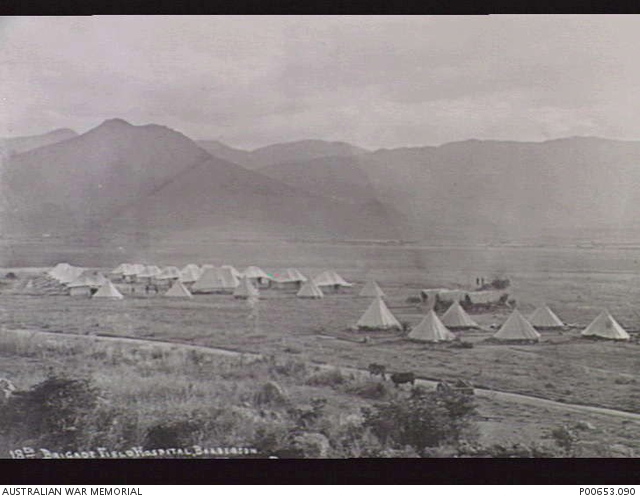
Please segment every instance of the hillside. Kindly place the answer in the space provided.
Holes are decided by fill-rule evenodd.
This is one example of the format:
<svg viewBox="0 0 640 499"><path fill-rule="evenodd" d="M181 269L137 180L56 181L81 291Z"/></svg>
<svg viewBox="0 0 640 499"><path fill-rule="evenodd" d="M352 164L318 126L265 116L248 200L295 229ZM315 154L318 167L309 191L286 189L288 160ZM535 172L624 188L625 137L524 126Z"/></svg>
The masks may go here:
<svg viewBox="0 0 640 499"><path fill-rule="evenodd" d="M333 157L317 158L310 160L269 165L260 169L260 173L295 187L314 193L321 193L325 196L342 200L368 202L376 199L375 191L369 179L365 168L360 167L362 163L359 156L350 156L342 157Z"/></svg>
<svg viewBox="0 0 640 499"><path fill-rule="evenodd" d="M19 154L27 151L73 138L79 136L75 131L68 129L58 129L47 133L33 136L26 136L7 138L0 138L0 152L9 155Z"/></svg>
<svg viewBox="0 0 640 499"><path fill-rule="evenodd" d="M195 143L207 152L216 157L242 166L246 168L253 169L253 165L254 161L252 153L248 151L234 148L215 140L199 140Z"/></svg>
<svg viewBox="0 0 640 499"><path fill-rule="evenodd" d="M366 156L362 163L383 201L394 206L412 220L416 235L422 237L438 234L454 234L467 242L517 239L535 241L538 237L559 234L566 236L612 229L637 231L640 212L640 143L590 138L568 138L539 143L484 141L466 141L434 147L381 150Z"/></svg>
<svg viewBox="0 0 640 499"><path fill-rule="evenodd" d="M343 142L332 142L320 140L306 140L274 144L249 151L233 148L215 140L199 140L197 144L216 157L230 161L250 169L257 170L269 165L285 163L302 162L320 158L339 156L344 157L356 156L369 152L362 148Z"/></svg>

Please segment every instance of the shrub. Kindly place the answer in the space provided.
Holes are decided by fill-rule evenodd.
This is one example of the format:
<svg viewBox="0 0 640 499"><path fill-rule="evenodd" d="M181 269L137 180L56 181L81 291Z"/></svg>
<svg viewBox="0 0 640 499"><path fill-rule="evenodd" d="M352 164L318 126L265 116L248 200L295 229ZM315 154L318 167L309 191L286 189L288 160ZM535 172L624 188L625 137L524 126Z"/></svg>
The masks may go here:
<svg viewBox="0 0 640 499"><path fill-rule="evenodd" d="M90 441L95 440L110 429L116 419L117 413L104 404L100 392L89 379L75 378L53 375L30 389L10 399L0 417L0 426L5 433L11 433L20 439L36 440L39 445L65 451L84 447Z"/></svg>
<svg viewBox="0 0 640 499"><path fill-rule="evenodd" d="M309 429L313 427L324 414L324 410L327 400L323 398L312 398L310 406L305 406L290 408L288 414L294 423L296 428L301 429Z"/></svg>
<svg viewBox="0 0 640 499"><path fill-rule="evenodd" d="M275 406L281 406L287 403L288 400L285 391L276 383L272 381L268 381L267 383L263 384L261 388L257 391L253 397L253 404L259 407L266 406L272 407Z"/></svg>
<svg viewBox="0 0 640 499"><path fill-rule="evenodd" d="M362 398L379 400L387 398L391 392L388 385L379 381L365 381L348 386L345 391L348 393L362 397Z"/></svg>
<svg viewBox="0 0 640 499"><path fill-rule="evenodd" d="M15 273L13 272L8 272L5 276L6 279L17 279L17 277Z"/></svg>
<svg viewBox="0 0 640 499"><path fill-rule="evenodd" d="M177 421L164 422L154 425L148 429L145 437L143 446L147 449L161 449L185 447L199 443L199 438L201 431L207 424L203 421L188 419L175 420Z"/></svg>
<svg viewBox="0 0 640 499"><path fill-rule="evenodd" d="M408 398L400 397L387 403L374 405L373 408L363 408L364 426L371 429L372 433L386 446L394 448L408 446L421 455L427 448L456 443L460 438L464 430L471 426L470 418L475 411L473 396L459 393L445 393L430 391L418 387L413 389Z"/></svg>

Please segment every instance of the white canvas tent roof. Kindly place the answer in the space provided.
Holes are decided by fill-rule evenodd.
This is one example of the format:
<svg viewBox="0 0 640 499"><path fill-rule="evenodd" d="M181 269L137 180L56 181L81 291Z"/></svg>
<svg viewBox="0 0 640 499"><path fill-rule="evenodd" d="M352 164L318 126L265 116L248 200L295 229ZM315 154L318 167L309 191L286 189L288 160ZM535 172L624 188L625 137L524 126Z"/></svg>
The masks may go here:
<svg viewBox="0 0 640 499"><path fill-rule="evenodd" d="M69 266L60 270L57 274L58 275L57 280L62 284L68 284L76 280L83 274L84 270L83 268L75 267L69 265Z"/></svg>
<svg viewBox="0 0 640 499"><path fill-rule="evenodd" d="M402 326L389 310L381 297L376 297L359 320L356 325L359 328L382 329L389 329L393 328L402 329Z"/></svg>
<svg viewBox="0 0 640 499"><path fill-rule="evenodd" d="M493 337L498 340L526 340L537 341L542 337L516 308Z"/></svg>
<svg viewBox="0 0 640 499"><path fill-rule="evenodd" d="M155 277L160 280L171 279L180 279L180 272L178 268L174 266L165 266L159 274Z"/></svg>
<svg viewBox="0 0 640 499"><path fill-rule="evenodd" d="M288 268L282 271L273 273L273 277L270 278L279 283L296 282L307 282L308 279L298 270L294 268Z"/></svg>
<svg viewBox="0 0 640 499"><path fill-rule="evenodd" d="M259 279L257 278L271 279L271 277L262 269L256 266L248 266L243 272L243 276L248 278Z"/></svg>
<svg viewBox="0 0 640 499"><path fill-rule="evenodd" d="M221 269L228 269L231 273L236 279L240 279L242 276L242 275L236 268L231 265L223 265L222 264Z"/></svg>
<svg viewBox="0 0 640 499"><path fill-rule="evenodd" d="M336 272L332 270L328 270L321 273L314 278L314 282L319 286L334 286L336 285L346 287L350 287L353 285L346 281Z"/></svg>
<svg viewBox="0 0 640 499"><path fill-rule="evenodd" d="M381 289L375 281L371 280L366 283L359 293L359 297L384 297L385 293Z"/></svg>
<svg viewBox="0 0 640 499"><path fill-rule="evenodd" d="M234 297L240 298L244 298L255 297L259 296L259 292L253 285L250 281L248 277L243 277L240 283L236 288L233 293Z"/></svg>
<svg viewBox="0 0 640 499"><path fill-rule="evenodd" d="M314 298L316 299L323 298L324 294L321 289L317 286L313 280L310 280L305 283L301 287L296 296L300 298Z"/></svg>
<svg viewBox="0 0 640 499"><path fill-rule="evenodd" d="M91 298L104 298L121 299L124 297L108 279Z"/></svg>
<svg viewBox="0 0 640 499"><path fill-rule="evenodd" d="M163 296L170 297L181 297L188 298L192 297L191 292L178 280L173 283L173 284L169 290Z"/></svg>
<svg viewBox="0 0 640 499"><path fill-rule="evenodd" d="M154 265L147 265L142 272L138 273L136 277L145 278L150 278L158 276L161 272L160 268Z"/></svg>
<svg viewBox="0 0 640 499"><path fill-rule="evenodd" d="M604 310L582 331L581 336L593 336L615 340L630 340L630 335L622 327L611 315L608 310Z"/></svg>
<svg viewBox="0 0 640 499"><path fill-rule="evenodd" d="M199 277L202 272L201 268L196 264L192 263L186 265L180 270L181 274L184 274L188 272L191 273L197 277Z"/></svg>
<svg viewBox="0 0 640 499"><path fill-rule="evenodd" d="M479 327L477 323L470 317L460 304L460 303L456 301L449 307L442 317L442 321L445 326L453 328L468 328Z"/></svg>
<svg viewBox="0 0 640 499"><path fill-rule="evenodd" d="M448 330L438 317L433 310L430 310L419 324L411 330L408 336L411 339L419 341L434 342L451 341L455 339L455 335Z"/></svg>
<svg viewBox="0 0 640 499"><path fill-rule="evenodd" d="M546 328L551 328L562 327L565 325L552 310L547 306L545 305L535 310L533 314L529 318L530 323L535 327Z"/></svg>
<svg viewBox="0 0 640 499"><path fill-rule="evenodd" d="M101 286L107 282L107 279L100 273L91 273L86 270L83 274L73 281L67 284L67 288L82 287L89 287L96 288Z"/></svg>
<svg viewBox="0 0 640 499"><path fill-rule="evenodd" d="M67 263L58 263L58 264L48 271L47 270L47 275L57 280L60 280L61 276L62 278L71 266Z"/></svg>
<svg viewBox="0 0 640 499"><path fill-rule="evenodd" d="M186 283L191 283L196 282L199 278L201 274L199 270L192 267L182 269L180 273L180 281Z"/></svg>
<svg viewBox="0 0 640 499"><path fill-rule="evenodd" d="M141 273L145 272L145 265L143 264L131 264L124 270L123 275L128 276L136 276Z"/></svg>
<svg viewBox="0 0 640 499"><path fill-rule="evenodd" d="M119 265L110 272L110 274L115 275L121 275L127 270L130 265L131 264L126 263L122 263Z"/></svg>

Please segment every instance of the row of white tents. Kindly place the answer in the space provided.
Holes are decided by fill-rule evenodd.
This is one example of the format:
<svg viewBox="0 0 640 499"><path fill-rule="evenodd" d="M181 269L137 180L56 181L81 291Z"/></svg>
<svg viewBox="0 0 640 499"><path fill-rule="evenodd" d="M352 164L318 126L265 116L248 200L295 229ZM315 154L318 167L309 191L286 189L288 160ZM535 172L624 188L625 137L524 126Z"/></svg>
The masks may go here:
<svg viewBox="0 0 640 499"><path fill-rule="evenodd" d="M272 282L275 288L297 289L297 297L314 299L322 298L328 289L352 288L353 284L348 282L334 270L325 270L312 279L308 279L297 269L291 268L269 274L257 266L249 266L242 272L229 265L220 266L188 264L182 269L172 266L161 268L154 265L132 264L125 263L118 266L108 274L114 279L120 279L124 282L161 285L167 290L164 296L173 297L190 297L194 293L223 293L232 294L239 298L259 297L259 288L270 287ZM65 286L71 295L91 296L97 289L105 288L98 298L106 293L109 297L118 298L122 295L115 286L101 273L90 271L61 262L47 272L49 276ZM385 295L377 284L371 280L364 287L358 295L372 297Z"/></svg>
<svg viewBox="0 0 640 499"><path fill-rule="evenodd" d="M432 308L419 324L410 330L408 337L416 341L435 342L451 341L457 338L450 329L470 329L479 327L477 323L469 316L458 302L454 302L440 319ZM494 341L525 341L536 342L541 339L541 334L534 328L545 329L558 329L566 326L551 309L545 305L535 310L529 319L525 318L516 308L493 336ZM363 330L373 330L402 329L400 322L394 317L381 297L376 297L356 324L357 328ZM606 309L588 325L582 332L582 336L589 336L617 340L629 340L630 336Z"/></svg>

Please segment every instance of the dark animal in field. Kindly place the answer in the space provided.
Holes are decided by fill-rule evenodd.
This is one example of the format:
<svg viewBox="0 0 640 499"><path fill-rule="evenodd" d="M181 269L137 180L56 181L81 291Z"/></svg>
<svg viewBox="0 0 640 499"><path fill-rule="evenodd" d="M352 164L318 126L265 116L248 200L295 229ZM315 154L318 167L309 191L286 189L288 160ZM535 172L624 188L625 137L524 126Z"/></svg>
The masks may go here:
<svg viewBox="0 0 640 499"><path fill-rule="evenodd" d="M368 367L369 372L370 376L374 376L379 375L381 376L383 380L386 380L386 366L384 365L375 363L371 363Z"/></svg>
<svg viewBox="0 0 640 499"><path fill-rule="evenodd" d="M401 384L409 383L414 386L416 378L414 372L404 372L402 373L395 373L391 374L391 380L397 388Z"/></svg>

